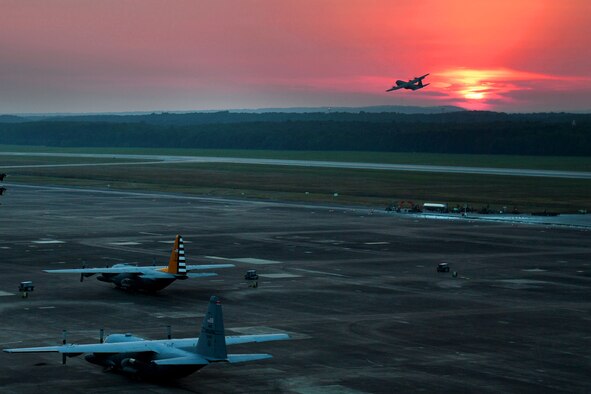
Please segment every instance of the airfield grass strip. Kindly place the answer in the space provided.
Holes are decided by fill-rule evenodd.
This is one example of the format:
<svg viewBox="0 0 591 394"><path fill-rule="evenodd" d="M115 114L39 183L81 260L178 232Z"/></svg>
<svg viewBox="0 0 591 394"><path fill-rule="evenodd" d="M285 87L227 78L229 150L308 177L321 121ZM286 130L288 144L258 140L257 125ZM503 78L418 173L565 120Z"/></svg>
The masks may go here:
<svg viewBox="0 0 591 394"><path fill-rule="evenodd" d="M391 203L401 200L411 200L416 203L429 202L445 202L453 206L467 203L477 209L489 205L497 210L506 207L510 210L515 207L521 211L539 211L572 212L582 209L591 209L591 181L587 180L467 174L451 174L324 168L316 168L258 165L177 163L164 165L154 165L36 168L14 169L11 173L10 181L31 183L52 184L131 190L178 192L200 195L241 197L306 202L318 202L365 205L380 209Z"/></svg>

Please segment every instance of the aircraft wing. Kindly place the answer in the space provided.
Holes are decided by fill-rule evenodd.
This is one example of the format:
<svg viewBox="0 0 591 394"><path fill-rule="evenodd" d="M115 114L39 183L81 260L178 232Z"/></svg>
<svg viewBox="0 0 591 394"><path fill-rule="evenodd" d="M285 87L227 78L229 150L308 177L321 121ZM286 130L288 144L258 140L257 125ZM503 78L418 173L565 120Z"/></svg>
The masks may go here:
<svg viewBox="0 0 591 394"><path fill-rule="evenodd" d="M100 353L124 353L131 352L135 353L148 352L152 352L157 353L163 350L163 346L160 344L155 344L150 341L138 341L134 342L99 343L95 344L69 344L57 346L37 347L23 348L3 349L4 352L11 353L25 353L48 352L58 352L64 354Z"/></svg>
<svg viewBox="0 0 591 394"><path fill-rule="evenodd" d="M84 273L93 274L103 273L110 274L126 273L145 274L152 273L163 267L150 266L148 267L134 266L119 267L91 268L70 269L66 269L44 270L44 272L51 273L71 273L86 274Z"/></svg>
<svg viewBox="0 0 591 394"><path fill-rule="evenodd" d="M289 339L289 335L285 334L259 334L257 335L230 336L226 336L226 345L230 345L247 343L258 342L265 342L272 341L285 340Z"/></svg>
<svg viewBox="0 0 591 394"><path fill-rule="evenodd" d="M419 80L425 79L424 78L429 75L429 73L428 73L424 75L419 77L417 77L414 79L418 81Z"/></svg>
<svg viewBox="0 0 591 394"><path fill-rule="evenodd" d="M164 274L168 277L174 277L174 275L161 271L166 266L142 266L127 265L116 267L94 268L61 269L44 270L44 272L51 273L66 273L89 274L97 274L101 273L110 274L128 273L135 274L149 274L151 275L155 273ZM235 267L235 264L209 264L205 265L188 265L186 270L200 270Z"/></svg>
<svg viewBox="0 0 591 394"><path fill-rule="evenodd" d="M92 268L68 269L44 270L45 273L79 274L91 274L88 276L95 274L123 274L121 273L140 275L152 278L156 278L173 279L178 277L176 275L165 272L159 270L165 267L159 266L133 266L120 267Z"/></svg>
<svg viewBox="0 0 591 394"><path fill-rule="evenodd" d="M203 265L187 265L186 268L188 271L195 270L205 270L212 269L231 268L236 266L233 264L205 264Z"/></svg>
<svg viewBox="0 0 591 394"><path fill-rule="evenodd" d="M385 91L388 92L396 90L403 88L403 86L393 86L393 87Z"/></svg>

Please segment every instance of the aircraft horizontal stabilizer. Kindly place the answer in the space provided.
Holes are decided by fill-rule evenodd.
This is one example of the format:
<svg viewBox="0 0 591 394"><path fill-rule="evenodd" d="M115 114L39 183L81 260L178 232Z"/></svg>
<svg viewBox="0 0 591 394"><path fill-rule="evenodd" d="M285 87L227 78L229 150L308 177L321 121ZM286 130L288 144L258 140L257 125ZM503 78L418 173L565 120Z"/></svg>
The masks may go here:
<svg viewBox="0 0 591 394"><path fill-rule="evenodd" d="M243 343L264 342L272 341L285 340L289 339L289 335L285 334L260 334L256 335L231 336L225 337L226 345L243 344Z"/></svg>
<svg viewBox="0 0 591 394"><path fill-rule="evenodd" d="M272 355L268 354L229 354L227 357L227 361L231 363L237 363L253 361L267 359L272 358Z"/></svg>
<svg viewBox="0 0 591 394"><path fill-rule="evenodd" d="M157 360L153 360L152 362L158 365L206 365L210 362L198 354L192 354L187 356L170 358Z"/></svg>
<svg viewBox="0 0 591 394"><path fill-rule="evenodd" d="M228 268L232 268L236 266L233 264L207 264L205 265L188 265L186 266L187 270L198 270L215 269Z"/></svg>
<svg viewBox="0 0 591 394"><path fill-rule="evenodd" d="M211 277L219 275L216 273L187 273L186 275L182 275L189 278L190 278Z"/></svg>

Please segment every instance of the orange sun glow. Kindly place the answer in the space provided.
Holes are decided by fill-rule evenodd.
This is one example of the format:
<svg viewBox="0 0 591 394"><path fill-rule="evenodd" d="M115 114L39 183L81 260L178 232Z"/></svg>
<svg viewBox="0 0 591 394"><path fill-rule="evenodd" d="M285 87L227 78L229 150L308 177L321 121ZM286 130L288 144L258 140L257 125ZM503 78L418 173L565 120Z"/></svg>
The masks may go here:
<svg viewBox="0 0 591 394"><path fill-rule="evenodd" d="M449 98L457 100L463 105L470 109L487 109L489 105L489 101L501 99L505 102L510 100L504 96L508 93L517 90L529 89L521 82L535 79L540 80L545 80L552 79L552 76L525 72L503 68L495 69L478 69L456 68L447 70L437 73L443 78L443 83L439 85Z"/></svg>

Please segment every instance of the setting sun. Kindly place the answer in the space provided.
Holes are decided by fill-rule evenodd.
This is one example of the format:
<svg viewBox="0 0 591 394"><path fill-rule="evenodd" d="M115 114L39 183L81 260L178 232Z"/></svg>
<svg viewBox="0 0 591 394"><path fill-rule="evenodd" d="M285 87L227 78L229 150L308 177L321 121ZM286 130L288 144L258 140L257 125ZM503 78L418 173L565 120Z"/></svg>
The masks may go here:
<svg viewBox="0 0 591 394"><path fill-rule="evenodd" d="M492 103L509 105L514 104L519 104L518 99L519 95L540 86L551 88L558 86L563 88L589 84L586 79L530 72L504 68L473 69L460 67L443 70L438 70L433 73L437 81L432 87L443 94L438 100L453 101L456 105L475 110L487 110L492 109Z"/></svg>
<svg viewBox="0 0 591 394"><path fill-rule="evenodd" d="M476 100L481 100L485 98L485 94L483 92L473 91L466 91L468 92L464 93L464 97L467 99Z"/></svg>

